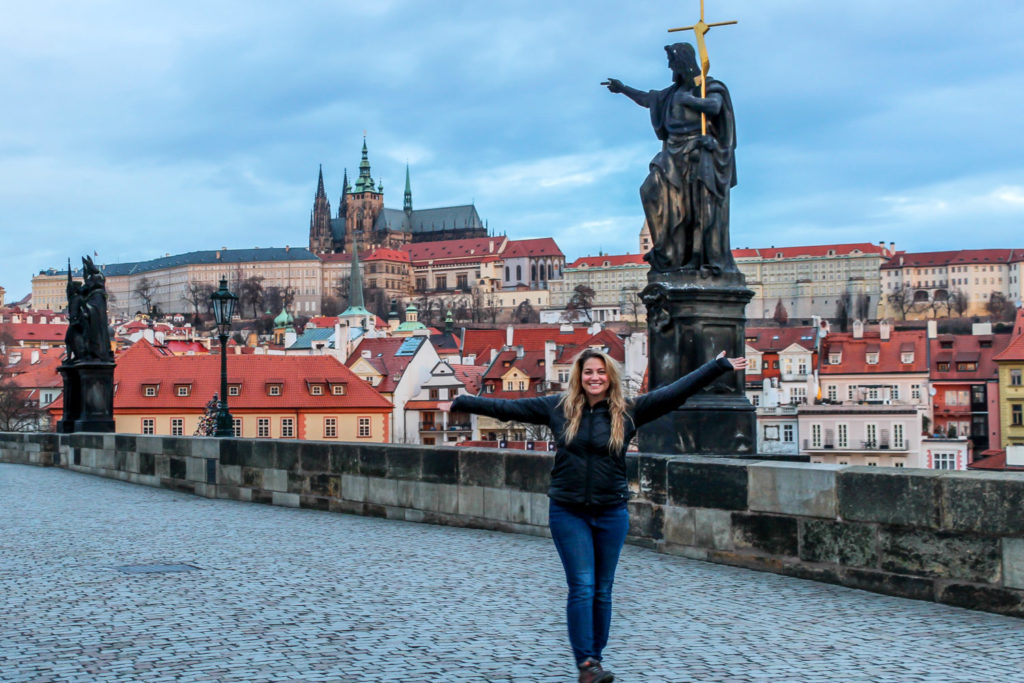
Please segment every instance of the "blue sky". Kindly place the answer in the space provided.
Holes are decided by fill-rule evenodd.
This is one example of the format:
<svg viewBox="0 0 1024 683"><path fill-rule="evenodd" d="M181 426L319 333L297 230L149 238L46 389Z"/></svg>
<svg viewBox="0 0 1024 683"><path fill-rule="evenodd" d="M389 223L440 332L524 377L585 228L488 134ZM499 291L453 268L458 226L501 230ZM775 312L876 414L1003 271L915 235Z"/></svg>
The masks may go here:
<svg viewBox="0 0 1024 683"><path fill-rule="evenodd" d="M0 31L0 224L0 281L11 301L29 292L32 273L96 250L100 262L136 260L202 248L306 245L318 163L335 209L344 167L355 173L365 128L375 178L384 181L386 205L401 207L405 162L411 165L415 205L422 208L473 202L492 228L515 238L554 236L569 260L586 254L635 252L642 215L637 192L657 147L645 110L597 85L609 75L646 90L670 83L662 46L675 39L665 29L694 23L698 0L565 0L560 2L420 0L144 3L115 0L74 3L40 0L7 5ZM712 74L731 87L737 119L739 184L732 196L733 247L883 240L914 251L954 248L1024 247L1024 115L1024 4L1018 0L952 1L707 0L707 21L738 19L739 25L713 29L708 38Z"/></svg>

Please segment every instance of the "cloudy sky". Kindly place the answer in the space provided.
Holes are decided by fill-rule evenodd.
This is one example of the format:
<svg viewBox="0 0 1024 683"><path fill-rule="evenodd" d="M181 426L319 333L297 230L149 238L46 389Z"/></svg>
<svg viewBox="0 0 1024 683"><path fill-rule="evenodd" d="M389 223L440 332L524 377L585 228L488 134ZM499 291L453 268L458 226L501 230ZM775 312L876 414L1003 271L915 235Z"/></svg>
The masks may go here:
<svg viewBox="0 0 1024 683"><path fill-rule="evenodd" d="M150 2L99 0L83 3L36 0L6 3L0 30L0 216L0 280L10 302L29 292L32 273L96 250L100 262L139 260L186 250L308 244L309 217L319 163L335 209L344 167L354 173L366 129L374 178L384 182L386 206L401 207L405 162L411 165L415 206L419 208L473 202L492 229L515 238L554 236L569 260L586 254L635 252L642 216L637 190L658 147L644 110L597 85L609 75L645 90L670 84L662 46L671 40L665 29L694 23L698 0L488 0ZM739 25L713 29L708 38L712 74L730 85L737 117L739 186L733 190L733 247L885 240L907 250L1024 246L1024 4L1017 0L858 0L708 0L706 21L738 19Z"/></svg>

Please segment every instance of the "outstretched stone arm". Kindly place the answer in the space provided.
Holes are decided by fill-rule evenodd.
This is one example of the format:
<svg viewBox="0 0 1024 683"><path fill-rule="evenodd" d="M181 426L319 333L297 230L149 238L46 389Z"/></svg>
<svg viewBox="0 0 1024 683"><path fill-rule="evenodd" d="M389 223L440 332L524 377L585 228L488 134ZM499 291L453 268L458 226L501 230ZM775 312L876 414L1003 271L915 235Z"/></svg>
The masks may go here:
<svg viewBox="0 0 1024 683"><path fill-rule="evenodd" d="M607 86L610 92L615 93L620 93L625 95L639 105L645 108L650 108L650 93L646 91L641 91L626 85L617 79L609 78L607 81L600 83Z"/></svg>
<svg viewBox="0 0 1024 683"><path fill-rule="evenodd" d="M723 107L723 100L720 94L713 93L703 98L689 92L679 92L677 103L691 110L711 116L717 116Z"/></svg>

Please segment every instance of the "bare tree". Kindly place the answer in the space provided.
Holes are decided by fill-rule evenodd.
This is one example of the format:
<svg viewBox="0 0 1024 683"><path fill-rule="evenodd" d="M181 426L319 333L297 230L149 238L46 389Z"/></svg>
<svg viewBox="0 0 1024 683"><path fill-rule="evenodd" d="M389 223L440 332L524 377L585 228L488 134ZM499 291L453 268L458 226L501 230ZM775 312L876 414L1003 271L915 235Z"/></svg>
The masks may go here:
<svg viewBox="0 0 1024 683"><path fill-rule="evenodd" d="M948 304L951 311L955 312L958 317L962 317L969 307L969 301L964 291L960 289L949 291Z"/></svg>
<svg viewBox="0 0 1024 683"><path fill-rule="evenodd" d="M484 311L484 316L490 320L491 324L495 324L498 316L501 310L500 301L499 297L493 292L487 295Z"/></svg>
<svg viewBox="0 0 1024 683"><path fill-rule="evenodd" d="M986 304L986 309L994 322L1010 322L1014 320L1016 315L1016 308L1014 304L1006 295L999 291L992 291Z"/></svg>
<svg viewBox="0 0 1024 683"><path fill-rule="evenodd" d="M382 319L386 320L390 309L390 300L385 289L377 287L371 287L364 290L364 304L367 309Z"/></svg>
<svg viewBox="0 0 1024 683"><path fill-rule="evenodd" d="M513 322L525 324L539 322L539 315L530 303L528 299L524 299L516 308L513 315Z"/></svg>
<svg viewBox="0 0 1024 683"><path fill-rule="evenodd" d="M908 314L912 312L916 306L914 290L909 283L905 283L898 289L886 296L887 301L900 317L902 320L906 320Z"/></svg>
<svg viewBox="0 0 1024 683"><path fill-rule="evenodd" d="M146 315L153 315L153 309L152 302L154 294L153 289L153 284L148 277L144 276L137 282L134 294L142 300Z"/></svg>
<svg viewBox="0 0 1024 683"><path fill-rule="evenodd" d="M855 306L856 317L861 320L866 321L872 317L871 312L871 305L870 296L865 292L862 291L858 293Z"/></svg>
<svg viewBox="0 0 1024 683"><path fill-rule="evenodd" d="M342 311L341 302L337 297L329 296L324 296L321 300L321 314L325 316L338 316Z"/></svg>
<svg viewBox="0 0 1024 683"><path fill-rule="evenodd" d="M469 319L475 323L484 321L485 311L485 294L479 286L474 286L471 291L469 302Z"/></svg>
<svg viewBox="0 0 1024 683"><path fill-rule="evenodd" d="M848 332L851 315L851 293L845 292L836 299L836 308L835 317L839 328L841 332Z"/></svg>
<svg viewBox="0 0 1024 683"><path fill-rule="evenodd" d="M210 296L214 293L215 289L211 284L194 281L190 281L187 286L186 290L185 299L193 308L193 320L194 324L198 324L200 320L200 310L206 310L210 304Z"/></svg>
<svg viewBox="0 0 1024 683"><path fill-rule="evenodd" d="M274 313L278 313L283 310L290 309L294 301L296 295L294 287L289 286L283 287L271 286L265 290L263 303L267 309Z"/></svg>
<svg viewBox="0 0 1024 683"><path fill-rule="evenodd" d="M265 292L262 284L264 279L263 277L254 275L242 280L239 284L239 302L241 307L250 306L253 313L253 319L258 318L260 313L259 309L262 305L265 297Z"/></svg>
<svg viewBox="0 0 1024 683"><path fill-rule="evenodd" d="M29 397L29 391L15 383L15 373L11 370L12 366L8 361L7 355L12 346L13 340L5 329L0 334L0 432L12 432L39 431L44 411L40 406L38 399L34 400Z"/></svg>
<svg viewBox="0 0 1024 683"><path fill-rule="evenodd" d="M592 309L595 293L592 288L583 284L575 286L572 296L566 306L566 317L571 322L578 314L584 317L587 322L592 322Z"/></svg>
<svg viewBox="0 0 1024 683"><path fill-rule="evenodd" d="M773 320L781 326L785 326L788 323L789 315L780 297L777 303L773 316Z"/></svg>
<svg viewBox="0 0 1024 683"><path fill-rule="evenodd" d="M632 318L632 326L635 328L639 326L639 315L644 309L644 305L640 296L640 291L635 287L630 288L622 288L620 295L620 310L624 319L627 315Z"/></svg>

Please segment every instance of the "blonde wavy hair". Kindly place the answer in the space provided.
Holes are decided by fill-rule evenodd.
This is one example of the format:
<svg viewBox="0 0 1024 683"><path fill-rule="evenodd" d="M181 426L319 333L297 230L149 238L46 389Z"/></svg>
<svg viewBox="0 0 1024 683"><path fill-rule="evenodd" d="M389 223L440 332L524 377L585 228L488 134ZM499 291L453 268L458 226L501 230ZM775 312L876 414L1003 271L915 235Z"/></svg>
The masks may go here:
<svg viewBox="0 0 1024 683"><path fill-rule="evenodd" d="M570 376L568 389L562 396L560 402L566 422L563 434L566 443L571 442L578 434L584 407L588 404L582 381L583 366L588 359L599 358L604 364L609 384L607 397L611 419L611 435L608 446L610 452L618 452L624 445L625 421L628 417L627 404L623 391L621 371L617 362L607 354L596 349L585 349L574 361Z"/></svg>

